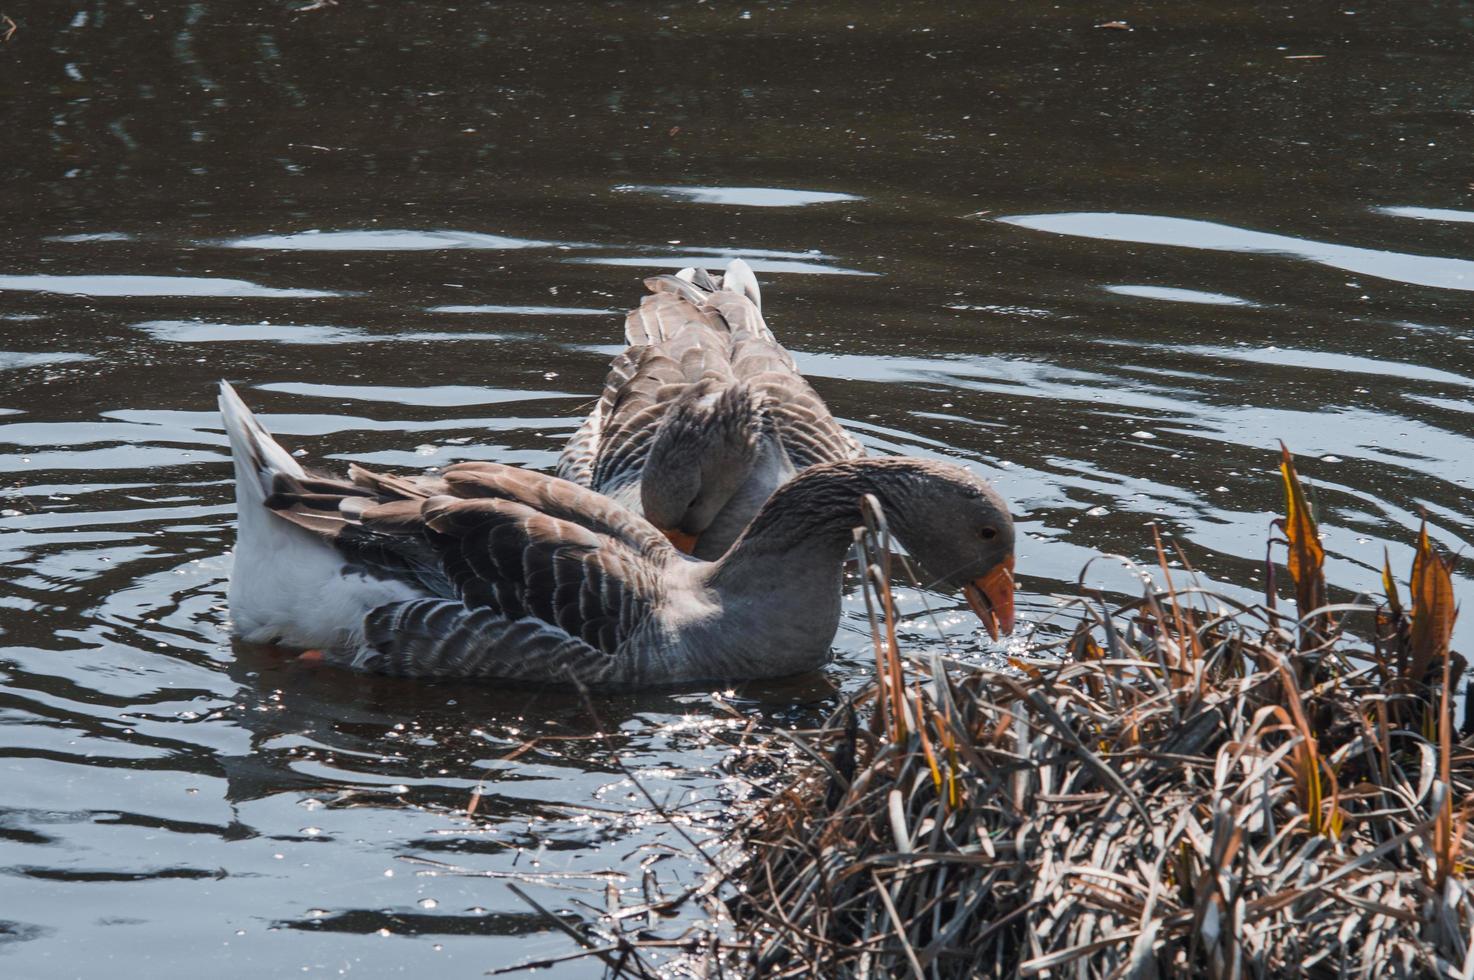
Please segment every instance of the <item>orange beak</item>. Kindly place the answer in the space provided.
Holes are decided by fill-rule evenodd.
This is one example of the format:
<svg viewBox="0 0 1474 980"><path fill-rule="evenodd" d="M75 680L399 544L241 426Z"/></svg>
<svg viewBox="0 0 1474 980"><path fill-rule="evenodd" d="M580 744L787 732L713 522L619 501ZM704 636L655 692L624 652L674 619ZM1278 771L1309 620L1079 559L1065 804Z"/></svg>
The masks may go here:
<svg viewBox="0 0 1474 980"><path fill-rule="evenodd" d="M673 545L680 551L686 554L692 554L698 537L675 529L661 531Z"/></svg>
<svg viewBox="0 0 1474 980"><path fill-rule="evenodd" d="M992 638L996 641L1001 635L1011 635L1014 625L1014 587L1013 578L1014 558L1011 556L982 576L965 585L963 591L969 605L982 622Z"/></svg>

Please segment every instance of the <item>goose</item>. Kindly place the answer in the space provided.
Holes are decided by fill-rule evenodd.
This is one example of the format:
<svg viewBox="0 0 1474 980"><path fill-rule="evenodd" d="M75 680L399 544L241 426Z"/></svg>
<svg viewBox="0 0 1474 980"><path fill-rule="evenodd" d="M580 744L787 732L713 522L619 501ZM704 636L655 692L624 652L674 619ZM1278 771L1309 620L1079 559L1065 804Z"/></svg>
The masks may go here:
<svg viewBox="0 0 1474 980"><path fill-rule="evenodd" d="M839 425L763 320L758 280L745 260L733 259L721 276L692 268L644 280L650 292L625 319L626 350L613 359L601 397L560 454L556 475L605 495L645 517L683 551L711 561L726 552L776 488L810 465L864 456L864 448Z"/></svg>
<svg viewBox="0 0 1474 980"><path fill-rule="evenodd" d="M683 554L654 524L608 497L559 477L488 462L457 463L438 474L404 477L351 466L346 479L310 474L271 436L224 381L219 402L233 457L239 529L228 595L233 632L244 640L300 650L311 660L367 671L417 677L634 687L770 678L812 671L828 661L840 617L843 567L867 493L879 500L896 538L938 583L960 591L993 636L1013 630L1013 527L1005 501L987 483L956 464L904 457L857 458L813 464L777 489L730 549L714 562Z"/></svg>

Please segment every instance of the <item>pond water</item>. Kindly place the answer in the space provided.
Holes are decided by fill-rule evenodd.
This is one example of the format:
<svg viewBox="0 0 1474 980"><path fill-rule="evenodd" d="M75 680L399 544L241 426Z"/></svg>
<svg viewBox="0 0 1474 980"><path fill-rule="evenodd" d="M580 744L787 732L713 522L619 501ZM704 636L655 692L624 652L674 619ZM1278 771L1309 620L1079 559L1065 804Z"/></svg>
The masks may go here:
<svg viewBox="0 0 1474 980"><path fill-rule="evenodd" d="M597 388L645 274L744 255L759 272L770 322L835 411L872 450L959 459L995 481L1020 515L1020 620L1040 627L1092 557L1114 553L1149 562L1156 521L1207 580L1244 599L1263 587L1266 529L1280 503L1275 440L1295 449L1321 515L1335 599L1375 588L1384 548L1405 576L1419 520L1454 551L1474 539L1474 187L1467 146L1474 129L1474 12L1465 4L1136 3L994 5L758 2L416 3L60 0L10 9L17 30L0 48L5 180L0 245L0 972L13 977L357 975L461 976L575 950L572 941L507 888L508 873L569 921L595 919L610 881L633 904L646 884L672 893L703 870L625 772L706 835L740 785L722 766L737 729L818 718L865 677L867 636L854 600L825 675L764 687L597 698L347 676L230 644L224 603L234 504L212 385L228 377L280 438L319 466L421 467L474 458L548 468ZM947 643L959 658L996 656L952 597L904 591L914 644ZM1089 579L1125 596L1139 588L1122 565L1093 563ZM555 976L598 973L588 960L557 966ZM1466 615L1455 640L1474 648L1474 617Z"/></svg>

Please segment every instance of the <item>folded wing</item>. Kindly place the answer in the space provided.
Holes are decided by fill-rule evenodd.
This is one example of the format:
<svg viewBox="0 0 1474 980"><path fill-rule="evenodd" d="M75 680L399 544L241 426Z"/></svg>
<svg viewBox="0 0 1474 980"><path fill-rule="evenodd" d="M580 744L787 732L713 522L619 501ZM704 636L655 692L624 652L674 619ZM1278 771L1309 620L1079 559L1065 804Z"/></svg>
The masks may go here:
<svg viewBox="0 0 1474 980"><path fill-rule="evenodd" d="M662 573L669 561L682 561L662 536L636 515L601 496L557 478L492 463L468 463L448 468L439 477L403 479L354 467L349 482L280 475L267 505L283 518L318 535L340 551L351 566L416 585L428 597L381 606L368 614L359 647L325 654L361 669L428 676L496 677L548 681L576 679L591 683L617 681L638 667L640 657L627 649L632 639L651 626L652 613L662 594Z"/></svg>
<svg viewBox="0 0 1474 980"><path fill-rule="evenodd" d="M763 320L758 283L746 264L736 259L721 278L694 268L645 280L650 293L626 318L626 340L631 346L613 361L600 399L559 458L557 475L584 486L617 495L640 480L653 436L671 402L683 389L699 383L746 384L761 396L795 471L817 463L863 456L863 448L836 421Z"/></svg>

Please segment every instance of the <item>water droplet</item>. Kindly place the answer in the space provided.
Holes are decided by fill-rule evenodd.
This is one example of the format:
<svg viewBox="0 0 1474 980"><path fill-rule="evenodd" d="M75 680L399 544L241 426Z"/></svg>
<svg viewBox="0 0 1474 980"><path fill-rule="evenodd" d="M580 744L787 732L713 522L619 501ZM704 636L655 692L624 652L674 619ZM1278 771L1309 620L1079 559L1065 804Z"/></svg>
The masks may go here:
<svg viewBox="0 0 1474 980"><path fill-rule="evenodd" d="M321 828L310 826L301 829L300 833L306 836L311 837L319 836L322 832Z"/></svg>
<svg viewBox="0 0 1474 980"><path fill-rule="evenodd" d="M438 902L436 899L427 897L418 901L417 905L422 908L427 909L433 909L438 907Z"/></svg>
<svg viewBox="0 0 1474 980"><path fill-rule="evenodd" d="M388 937L392 934L388 928L381 928L375 932L379 937Z"/></svg>

